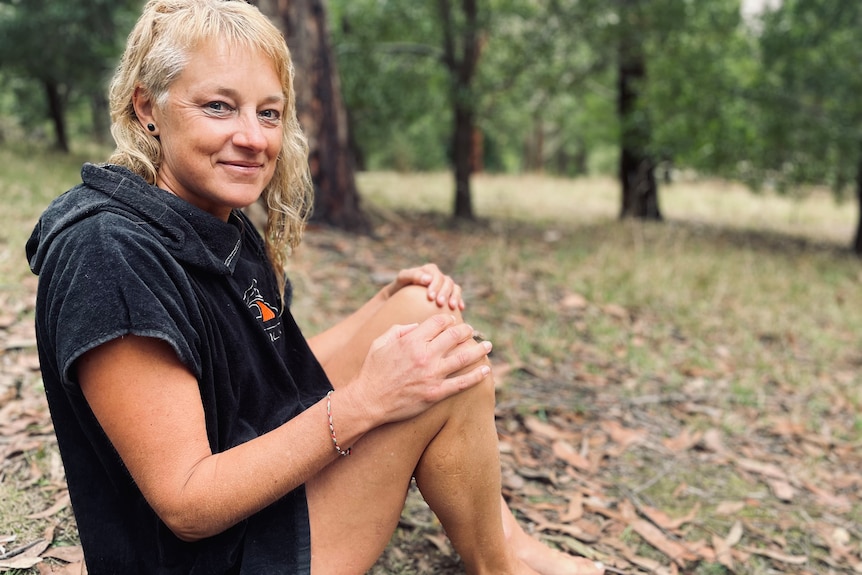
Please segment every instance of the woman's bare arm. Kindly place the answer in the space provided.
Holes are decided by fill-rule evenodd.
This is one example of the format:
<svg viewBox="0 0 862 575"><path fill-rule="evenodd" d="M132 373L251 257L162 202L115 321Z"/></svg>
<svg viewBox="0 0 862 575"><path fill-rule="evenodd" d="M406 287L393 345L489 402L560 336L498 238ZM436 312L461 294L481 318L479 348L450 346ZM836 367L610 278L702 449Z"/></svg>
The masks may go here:
<svg viewBox="0 0 862 575"><path fill-rule="evenodd" d="M325 403L320 402L273 431L221 453L213 454L208 445L203 408L196 380L164 341L129 335L102 345L85 354L77 363L80 384L87 401L145 498L164 522L180 539L192 541L216 534L281 498L338 457L331 443ZM340 445L351 446L373 427L414 416L441 400L481 381L485 374L478 369L455 377L446 377L483 357L488 351L471 340L469 326L451 323L446 316L436 316L418 326L395 327L375 341L365 369L333 396L332 403Z"/></svg>
<svg viewBox="0 0 862 575"><path fill-rule="evenodd" d="M324 406L318 405L274 431L223 453L212 454L207 438L203 408L196 379L178 359L168 344L158 339L129 336L104 344L85 354L78 362L79 381L88 403L146 499L170 529L181 539L191 541L218 533L271 503L302 483L336 456L325 430L326 418ZM344 433L344 441L351 441L363 433L360 422L349 422L346 411L341 417L339 433ZM290 441L302 436L303 442Z"/></svg>

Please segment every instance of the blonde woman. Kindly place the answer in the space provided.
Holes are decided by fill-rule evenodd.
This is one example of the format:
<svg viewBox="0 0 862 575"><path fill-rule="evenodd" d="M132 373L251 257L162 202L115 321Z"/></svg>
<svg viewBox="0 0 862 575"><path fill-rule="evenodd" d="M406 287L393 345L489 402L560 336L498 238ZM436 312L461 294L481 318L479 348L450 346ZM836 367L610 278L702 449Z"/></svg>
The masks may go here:
<svg viewBox="0 0 862 575"><path fill-rule="evenodd" d="M291 318L289 282L284 279L285 256L299 242L310 203L306 144L296 120L292 68L282 36L255 8L240 0L151 0L135 26L110 90L116 151L106 165L84 165L81 184L57 199L44 213L27 247L31 268L40 275L36 322L44 382L90 574L363 573L375 563L396 527L412 477L439 518L470 574L597 574L602 566L554 551L524 533L502 500L494 414L494 385L487 360L490 344L476 342L460 314L464 307L459 286L432 264L406 270L349 318L307 342ZM263 239L239 210L262 197L270 210Z"/></svg>

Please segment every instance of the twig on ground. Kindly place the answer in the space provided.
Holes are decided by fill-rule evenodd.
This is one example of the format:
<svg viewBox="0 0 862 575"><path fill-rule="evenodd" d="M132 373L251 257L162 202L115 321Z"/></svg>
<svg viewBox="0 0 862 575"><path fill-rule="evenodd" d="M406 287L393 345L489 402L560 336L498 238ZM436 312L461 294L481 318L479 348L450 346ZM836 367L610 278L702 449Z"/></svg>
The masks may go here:
<svg viewBox="0 0 862 575"><path fill-rule="evenodd" d="M29 543L12 549L0 555L0 560L4 560L18 555L37 545L45 542L45 539L41 538Z"/></svg>

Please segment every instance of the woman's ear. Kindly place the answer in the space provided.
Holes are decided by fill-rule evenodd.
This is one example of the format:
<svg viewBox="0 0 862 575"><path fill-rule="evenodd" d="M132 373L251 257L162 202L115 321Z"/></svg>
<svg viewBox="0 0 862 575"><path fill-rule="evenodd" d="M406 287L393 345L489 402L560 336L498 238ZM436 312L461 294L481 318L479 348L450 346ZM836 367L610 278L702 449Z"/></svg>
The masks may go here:
<svg viewBox="0 0 862 575"><path fill-rule="evenodd" d="M136 116L142 127L148 131L152 136L158 136L158 124L154 116L154 108L152 99L146 90L144 90L141 86L137 86L134 91L132 97L132 101Z"/></svg>

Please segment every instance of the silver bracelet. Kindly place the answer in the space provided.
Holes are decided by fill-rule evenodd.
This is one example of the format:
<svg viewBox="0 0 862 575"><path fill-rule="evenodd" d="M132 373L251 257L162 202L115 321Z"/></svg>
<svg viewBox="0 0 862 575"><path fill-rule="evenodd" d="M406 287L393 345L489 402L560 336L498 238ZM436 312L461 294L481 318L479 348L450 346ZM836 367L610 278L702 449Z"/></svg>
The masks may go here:
<svg viewBox="0 0 862 575"><path fill-rule="evenodd" d="M351 452L351 448L349 447L344 451L339 445L336 438L331 410L331 396L334 390L330 390L326 396L327 401L326 408L331 438L336 452L341 456L348 456Z"/></svg>

